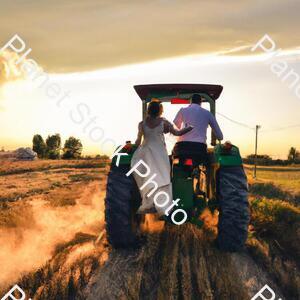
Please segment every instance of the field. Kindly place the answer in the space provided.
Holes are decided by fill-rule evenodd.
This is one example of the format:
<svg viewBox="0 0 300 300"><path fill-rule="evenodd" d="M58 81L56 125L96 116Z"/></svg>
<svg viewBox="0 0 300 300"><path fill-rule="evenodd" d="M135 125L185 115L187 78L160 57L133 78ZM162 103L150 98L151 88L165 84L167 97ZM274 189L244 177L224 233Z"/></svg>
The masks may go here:
<svg viewBox="0 0 300 300"><path fill-rule="evenodd" d="M102 202L107 170L105 162L99 160L62 161L2 162L0 169L0 235L1 239L0 264L3 268L0 277L0 285L7 281L16 280L20 273L29 271L50 259L55 245L70 240L78 231L83 230L87 233L96 233L101 229L103 216Z"/></svg>
<svg viewBox="0 0 300 300"><path fill-rule="evenodd" d="M257 167L257 182L266 182L264 183L271 182L275 184L275 185L283 190L288 192L294 195L300 195L300 166L295 165L291 167ZM253 173L252 167L248 166L246 168L249 179Z"/></svg>
<svg viewBox="0 0 300 300"><path fill-rule="evenodd" d="M299 217L300 171L295 168L259 168L257 180L252 180L250 166L246 168L250 185L251 222L246 252L240 253L222 253L212 245L216 234L217 215L207 215L205 228L201 231L188 223L177 228L154 220L151 216L147 216L143 229L147 237L147 244L139 251L126 250L118 251L112 250L106 241L104 226L104 200L108 163L102 160L42 161L24 162L1 161L0 170L0 266L0 295L16 282L24 289L31 298L36 299L216 299L249 299L267 283L276 292L277 298L288 299L299 299L300 292L299 263L300 222Z"/></svg>

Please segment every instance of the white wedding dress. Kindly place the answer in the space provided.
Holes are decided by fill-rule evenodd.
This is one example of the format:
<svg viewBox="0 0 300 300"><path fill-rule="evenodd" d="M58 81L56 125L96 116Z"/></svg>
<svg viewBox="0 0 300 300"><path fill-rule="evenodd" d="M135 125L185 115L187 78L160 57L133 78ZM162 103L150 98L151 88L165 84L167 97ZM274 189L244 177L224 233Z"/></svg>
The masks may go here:
<svg viewBox="0 0 300 300"><path fill-rule="evenodd" d="M153 128L148 127L145 121L143 124L143 130L144 138L142 143L134 153L131 163L131 168L142 159L150 169L151 171L148 177L141 177L135 171L133 174L140 191L142 199L142 204L136 213L149 213L157 211L159 215L163 215L172 202L172 187L170 179L170 162L165 143L164 132L164 122L162 120L160 124ZM148 183L141 191L141 188L145 182L155 174L157 175L152 179L157 183L158 187L157 190L150 196L147 195L155 188L153 183ZM156 200L160 205L166 202L166 203L162 208L154 204L154 197L161 191L165 192L168 196L169 202L166 201L167 197L162 195L157 196ZM143 174L145 174L145 168L139 167L138 170Z"/></svg>

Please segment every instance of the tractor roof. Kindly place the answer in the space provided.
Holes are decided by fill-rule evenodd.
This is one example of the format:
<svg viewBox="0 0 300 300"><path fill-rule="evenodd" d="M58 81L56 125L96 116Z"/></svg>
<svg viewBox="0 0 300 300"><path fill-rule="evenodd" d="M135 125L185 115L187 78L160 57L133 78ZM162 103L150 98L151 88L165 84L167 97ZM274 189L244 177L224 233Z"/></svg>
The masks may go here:
<svg viewBox="0 0 300 300"><path fill-rule="evenodd" d="M153 98L157 98L164 102L170 102L172 98L176 97L177 98L189 99L192 95L196 93L201 94L206 94L214 100L218 99L223 89L222 85L200 84L151 84L149 85L138 85L134 86L135 90L141 99L142 100L146 100L148 103ZM205 99L202 100L205 101Z"/></svg>

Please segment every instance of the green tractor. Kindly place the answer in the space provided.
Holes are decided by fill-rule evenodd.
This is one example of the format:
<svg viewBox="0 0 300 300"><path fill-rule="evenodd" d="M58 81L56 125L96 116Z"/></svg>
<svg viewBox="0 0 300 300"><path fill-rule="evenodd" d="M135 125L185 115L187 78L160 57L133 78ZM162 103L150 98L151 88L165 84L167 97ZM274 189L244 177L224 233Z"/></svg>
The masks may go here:
<svg viewBox="0 0 300 300"><path fill-rule="evenodd" d="M171 166L171 177L174 199L180 199L179 208L185 210L187 217L186 222L190 222L201 229L203 223L200 217L203 211L208 208L213 212L217 209L219 213L218 233L217 244L219 248L228 251L238 251L242 249L247 238L249 218L248 191L247 179L243 169L242 160L238 148L228 142L224 144L216 143L216 139L212 131L211 142L212 148L208 148L207 158L195 166L192 155L184 160L176 158L175 150L170 158ZM138 244L137 228L142 220L142 216L135 214L141 202L139 190L132 175L126 176L129 170L132 156L137 147L128 140L125 145L120 147L118 153L123 153L127 155L112 158L111 167L108 177L105 205L106 230L109 243L115 248L122 248L133 247ZM146 116L147 105L154 97L162 102L174 104L189 104L193 94L199 94L204 102L209 103L211 113L215 116L216 102L224 88L219 85L195 84L157 84L153 85L143 85L133 86L142 101L142 108L143 120ZM165 218L166 222L172 222L171 218ZM175 223L177 218L172 218Z"/></svg>

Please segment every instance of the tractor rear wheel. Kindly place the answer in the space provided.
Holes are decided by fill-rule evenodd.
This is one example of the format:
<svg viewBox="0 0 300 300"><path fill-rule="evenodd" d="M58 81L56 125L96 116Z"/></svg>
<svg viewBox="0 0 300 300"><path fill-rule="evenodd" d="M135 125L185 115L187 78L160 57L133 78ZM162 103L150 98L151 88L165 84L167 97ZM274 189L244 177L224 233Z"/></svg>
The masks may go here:
<svg viewBox="0 0 300 300"><path fill-rule="evenodd" d="M218 232L217 245L221 250L233 252L243 250L248 234L248 226L250 218L249 210L247 178L242 166L237 167L221 167L218 172L217 178L218 186L219 217Z"/></svg>
<svg viewBox="0 0 300 300"><path fill-rule="evenodd" d="M129 167L123 166L115 167L117 166L112 166L108 176L105 204L105 210L106 232L109 243L115 248L121 248L136 247L138 242L138 238L136 234L135 213L140 202L141 201L139 191L134 179L132 176L126 176L126 174L129 170Z"/></svg>

